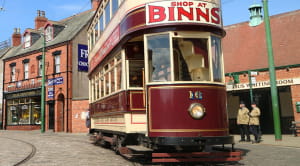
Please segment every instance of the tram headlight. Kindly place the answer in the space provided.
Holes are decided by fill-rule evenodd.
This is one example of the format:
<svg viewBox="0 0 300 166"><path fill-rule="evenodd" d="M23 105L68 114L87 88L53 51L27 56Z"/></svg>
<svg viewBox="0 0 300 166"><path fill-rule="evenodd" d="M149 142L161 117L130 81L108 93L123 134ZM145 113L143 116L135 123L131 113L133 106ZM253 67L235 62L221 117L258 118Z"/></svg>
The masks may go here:
<svg viewBox="0 0 300 166"><path fill-rule="evenodd" d="M205 107L199 103L194 103L192 104L191 104L188 110L189 113L192 118L196 119L200 119L204 117L205 115Z"/></svg>

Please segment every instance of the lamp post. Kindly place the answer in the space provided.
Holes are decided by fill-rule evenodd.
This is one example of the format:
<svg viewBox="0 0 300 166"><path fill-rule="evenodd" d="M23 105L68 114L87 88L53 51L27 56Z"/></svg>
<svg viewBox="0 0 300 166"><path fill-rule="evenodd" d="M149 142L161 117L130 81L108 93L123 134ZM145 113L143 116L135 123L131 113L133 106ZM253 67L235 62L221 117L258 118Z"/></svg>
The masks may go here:
<svg viewBox="0 0 300 166"><path fill-rule="evenodd" d="M262 0L263 4L264 18L265 25L266 41L267 45L268 57L269 68L270 78L271 92L272 104L273 116L274 126L275 136L275 140L282 140L281 130L280 119L279 111L278 96L277 88L276 83L276 74L274 65L274 61L272 45L272 41L270 24L268 8L268 0Z"/></svg>
<svg viewBox="0 0 300 166"><path fill-rule="evenodd" d="M43 133L45 132L45 48L46 46L45 35L43 34L40 35L43 37L43 41L42 56L42 78L41 95L41 129L40 129L42 134Z"/></svg>

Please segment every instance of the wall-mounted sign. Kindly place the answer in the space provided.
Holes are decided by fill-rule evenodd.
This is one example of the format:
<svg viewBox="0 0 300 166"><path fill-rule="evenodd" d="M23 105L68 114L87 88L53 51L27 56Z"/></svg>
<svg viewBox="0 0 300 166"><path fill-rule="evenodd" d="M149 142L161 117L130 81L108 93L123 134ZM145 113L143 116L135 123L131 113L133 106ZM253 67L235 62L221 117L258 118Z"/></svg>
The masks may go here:
<svg viewBox="0 0 300 166"><path fill-rule="evenodd" d="M284 79L275 81L277 82L277 86L283 86L296 85L300 84L300 78L291 78L287 79ZM227 91L240 90L250 89L249 83L242 83L238 84L230 85L228 83L227 87ZM270 81L256 81L256 82L252 84L252 88L256 89L257 88L265 88L270 87Z"/></svg>
<svg viewBox="0 0 300 166"><path fill-rule="evenodd" d="M51 86L56 85L63 84L63 77L59 77L55 78L49 79L48 80L47 83L48 81L48 86Z"/></svg>
<svg viewBox="0 0 300 166"><path fill-rule="evenodd" d="M81 71L88 72L88 46L86 45L78 44L78 71Z"/></svg>
<svg viewBox="0 0 300 166"><path fill-rule="evenodd" d="M54 88L53 87L49 87L48 90L48 98L54 98Z"/></svg>
<svg viewBox="0 0 300 166"><path fill-rule="evenodd" d="M214 25L220 27L222 26L221 14L220 5L220 0L205 0L195 1L189 0L191 1L165 1L150 3L146 5L146 25L158 24L183 23L196 23Z"/></svg>

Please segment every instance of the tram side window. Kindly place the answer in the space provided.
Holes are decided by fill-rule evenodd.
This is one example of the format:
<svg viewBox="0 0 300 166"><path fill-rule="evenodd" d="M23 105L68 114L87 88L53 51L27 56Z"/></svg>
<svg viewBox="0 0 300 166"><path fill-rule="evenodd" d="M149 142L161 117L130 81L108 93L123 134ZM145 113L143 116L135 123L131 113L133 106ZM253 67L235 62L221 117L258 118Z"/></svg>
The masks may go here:
<svg viewBox="0 0 300 166"><path fill-rule="evenodd" d="M143 77L144 59L144 54L143 50L144 50L142 42L133 42L135 43L131 43L126 46L126 55L129 61L129 86L132 87L142 87L143 85Z"/></svg>
<svg viewBox="0 0 300 166"><path fill-rule="evenodd" d="M173 38L173 47L174 63L174 67L175 81L210 81L209 67L208 54L208 50L207 45L208 39L204 38Z"/></svg>
<svg viewBox="0 0 300 166"><path fill-rule="evenodd" d="M223 81L223 77L222 64L222 56L221 43L221 39L217 37L213 36L211 38L212 59L213 69L213 77L215 82L221 82Z"/></svg>
<svg viewBox="0 0 300 166"><path fill-rule="evenodd" d="M149 68L149 75L150 81L155 82L161 82L170 81L171 79L170 58L170 51L169 36L168 34L164 34L162 35L158 35L150 36L147 38L148 48Z"/></svg>

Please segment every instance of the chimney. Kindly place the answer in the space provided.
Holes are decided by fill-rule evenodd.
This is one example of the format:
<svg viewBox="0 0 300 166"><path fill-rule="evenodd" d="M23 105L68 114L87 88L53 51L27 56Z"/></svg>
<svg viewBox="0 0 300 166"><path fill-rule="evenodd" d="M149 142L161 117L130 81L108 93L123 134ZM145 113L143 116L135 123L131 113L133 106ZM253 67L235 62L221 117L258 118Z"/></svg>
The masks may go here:
<svg viewBox="0 0 300 166"><path fill-rule="evenodd" d="M15 47L20 45L21 43L22 38L20 32L20 28L14 28L14 32L12 36L12 46Z"/></svg>
<svg viewBox="0 0 300 166"><path fill-rule="evenodd" d="M91 0L92 10L96 11L98 7L100 4L100 2L103 0Z"/></svg>
<svg viewBox="0 0 300 166"><path fill-rule="evenodd" d="M45 16L45 11L37 10L37 17L35 19L35 29L37 30L45 25L48 20Z"/></svg>

